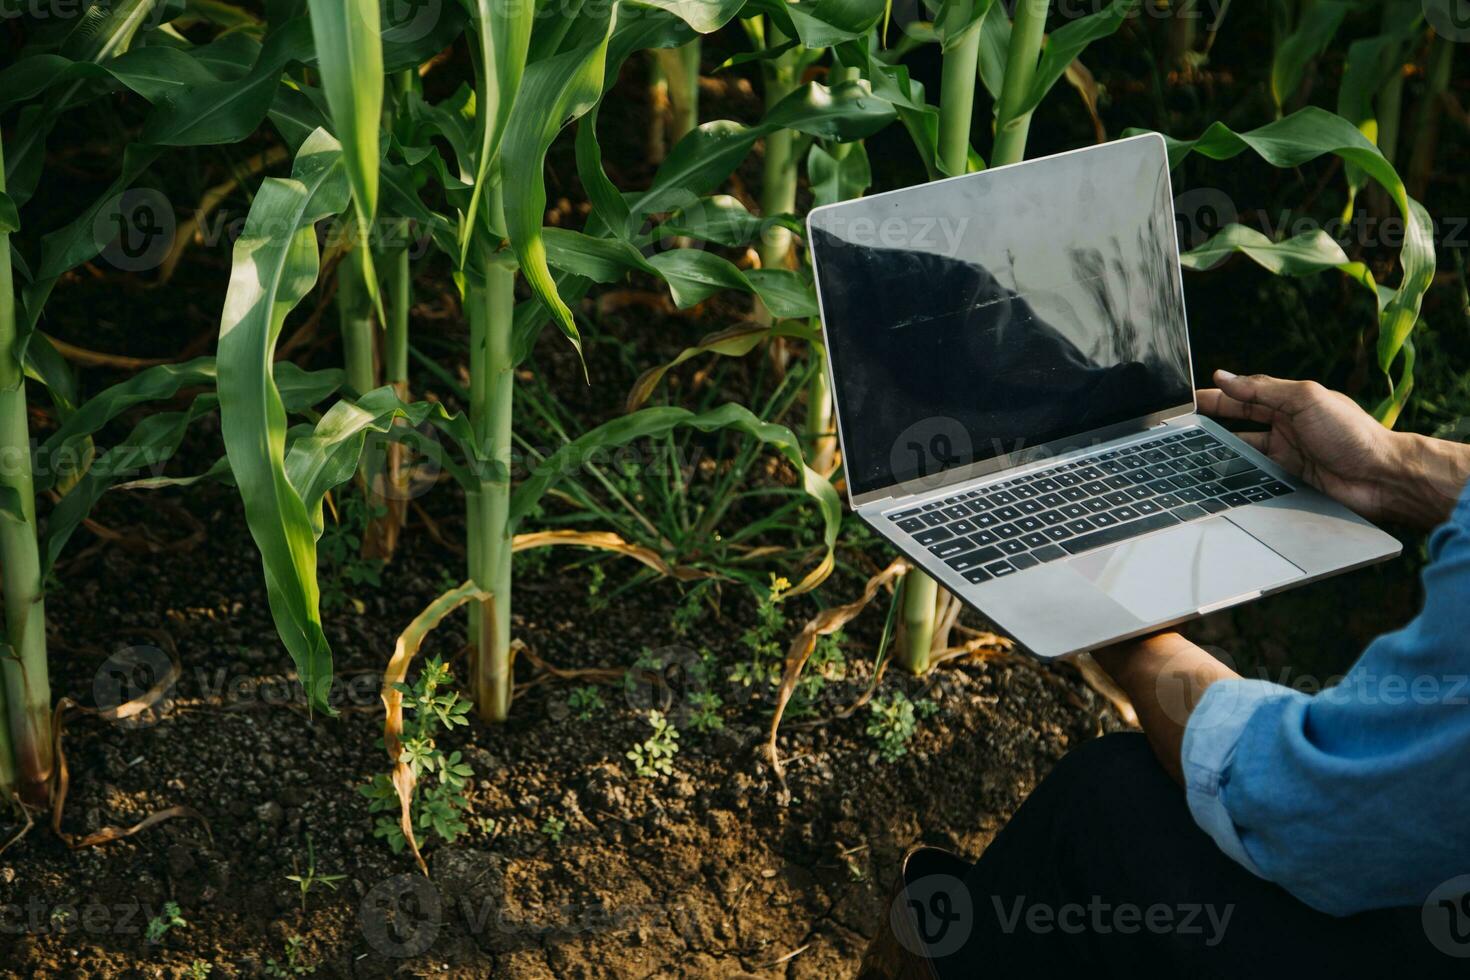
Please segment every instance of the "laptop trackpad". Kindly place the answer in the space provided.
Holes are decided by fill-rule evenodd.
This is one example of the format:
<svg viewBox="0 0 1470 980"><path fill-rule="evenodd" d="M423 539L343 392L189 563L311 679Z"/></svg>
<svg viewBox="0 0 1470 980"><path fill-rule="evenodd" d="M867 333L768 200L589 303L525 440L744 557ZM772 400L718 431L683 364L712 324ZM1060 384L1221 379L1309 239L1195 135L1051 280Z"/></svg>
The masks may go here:
<svg viewBox="0 0 1470 980"><path fill-rule="evenodd" d="M1226 519L1219 517L1195 522L1079 556L1068 563L1141 620L1155 622L1268 589L1301 576L1303 571Z"/></svg>

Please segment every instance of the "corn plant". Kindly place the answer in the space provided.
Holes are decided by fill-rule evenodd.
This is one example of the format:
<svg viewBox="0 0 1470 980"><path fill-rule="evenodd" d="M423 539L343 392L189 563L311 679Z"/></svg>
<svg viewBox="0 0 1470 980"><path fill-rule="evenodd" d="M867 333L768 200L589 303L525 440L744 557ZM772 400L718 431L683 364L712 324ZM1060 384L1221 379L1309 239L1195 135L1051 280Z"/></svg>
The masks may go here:
<svg viewBox="0 0 1470 980"><path fill-rule="evenodd" d="M464 41L475 55L476 83L435 106L411 95L406 110L423 142L398 146L385 161L357 151L321 125L300 142L290 180L268 179L260 188L235 249L233 277L221 320L219 393L226 450L264 566L272 614L313 704L324 709L332 659L321 626L317 558L324 496L357 466L368 434L417 441L414 428L393 425L397 419L435 427L444 445L423 445L466 492L469 575L492 597L472 610L472 688L482 718L503 720L509 711L511 563L514 528L549 488L575 469L590 450L661 436L678 428L739 430L782 449L799 471L804 491L818 500L826 518L826 558L809 577L813 584L830 570L839 510L830 483L804 466L796 438L733 404L700 413L666 407L641 411L588 431L549 456L511 493L514 369L548 320L580 351L580 336L566 297L578 298L589 285L641 270L662 277L682 305L691 305L721 288L748 288L771 305L810 313L809 285L790 272L748 277L718 255L679 249L646 258L632 240L628 209L601 170L593 125L579 129L579 167L594 199L624 211L598 227L602 235L541 227L546 195L540 172L548 146L566 122L594 111L624 61L641 48L677 46L728 21L737 5L710 1L659 8L629 4L535 20L529 4L488 5L471 10ZM467 413L451 413L435 403L405 403L390 385L336 403L309 432L289 433L270 358L285 316L315 283L321 267L313 226L353 209L359 225L367 219L373 165L397 212L424 225L454 265L469 325L470 382ZM337 133L374 126L381 113L331 105ZM796 119L833 115L809 90L787 110ZM451 213L435 212L412 187L436 185ZM849 115L875 112L856 92L838 108ZM523 279L533 298L516 306L516 279ZM675 149L664 169L690 165ZM352 145L362 148L371 139L359 131Z"/></svg>

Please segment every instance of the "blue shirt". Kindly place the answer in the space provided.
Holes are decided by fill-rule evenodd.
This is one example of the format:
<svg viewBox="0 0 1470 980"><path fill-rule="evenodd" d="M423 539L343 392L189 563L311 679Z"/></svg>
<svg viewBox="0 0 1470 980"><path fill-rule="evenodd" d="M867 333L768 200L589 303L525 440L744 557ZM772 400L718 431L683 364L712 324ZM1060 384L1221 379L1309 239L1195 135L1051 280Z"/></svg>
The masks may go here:
<svg viewBox="0 0 1470 980"><path fill-rule="evenodd" d="M1423 580L1425 599L1422 611L1407 627L1376 638L1339 684L1312 695L1256 679L1217 681L1207 689L1188 721L1181 753L1189 807L1198 822L1234 860L1321 911L1340 916L1374 908L1420 905L1437 885L1470 871L1470 493L1463 493L1449 520L1432 534Z"/></svg>

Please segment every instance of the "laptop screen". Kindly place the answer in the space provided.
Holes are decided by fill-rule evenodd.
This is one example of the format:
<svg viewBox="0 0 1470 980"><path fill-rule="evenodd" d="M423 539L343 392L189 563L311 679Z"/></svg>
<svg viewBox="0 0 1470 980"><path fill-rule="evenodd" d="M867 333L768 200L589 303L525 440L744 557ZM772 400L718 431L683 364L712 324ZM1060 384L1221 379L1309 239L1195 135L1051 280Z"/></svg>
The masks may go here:
<svg viewBox="0 0 1470 980"><path fill-rule="evenodd" d="M1189 356L1165 150L1161 138L1146 135L997 170L886 193L812 211L809 229L842 429L846 474L853 497L868 492L1014 453L1193 403Z"/></svg>

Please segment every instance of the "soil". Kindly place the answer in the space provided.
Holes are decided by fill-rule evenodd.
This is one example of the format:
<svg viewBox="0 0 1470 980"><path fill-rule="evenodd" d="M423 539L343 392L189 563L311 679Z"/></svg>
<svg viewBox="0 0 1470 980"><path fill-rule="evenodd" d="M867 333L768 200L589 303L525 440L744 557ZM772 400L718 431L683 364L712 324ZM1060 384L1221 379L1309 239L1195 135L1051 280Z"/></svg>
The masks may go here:
<svg viewBox="0 0 1470 980"><path fill-rule="evenodd" d="M63 738L71 776L63 829L72 834L131 824L169 806L196 810L103 846L72 851L42 826L0 858L0 976L185 976L204 963L214 977L436 975L478 977L849 976L886 910L886 892L903 851L924 842L974 857L1066 750L1124 723L1072 666L1003 655L953 660L923 679L888 670L882 687L934 705L896 761L882 759L863 710L836 717L867 690L887 603L878 601L845 630L846 679L828 682L815 712L785 722L779 742L788 781L783 789L765 753L770 697L723 685L722 728L703 734L684 723L672 776L639 778L625 753L648 736L649 690L602 684L605 709L582 721L567 706L572 686L522 659L512 721L496 729L473 723L440 739L472 766L467 832L451 843L426 842L429 880L372 834L375 820L358 788L386 769L377 685L398 631L463 568L463 557L434 538L426 517L451 538L464 501L449 485L424 498L380 584L360 587L327 620L340 680L335 719L307 711L269 616L259 564L233 490L205 484L185 491L108 495L68 550L49 601L54 694L87 706L146 688L175 657L182 673L157 708L125 723L70 713ZM691 633L674 622L682 590L660 579L593 606L588 597L635 574L614 562L601 586L582 556L564 552L518 562L514 632L541 661L561 669L626 670L645 647L678 664L707 648L724 669L744 656L739 637L756 618L747 590L731 589ZM1190 634L1270 678L1316 682L1348 664L1368 638L1405 620L1417 604L1417 547L1400 560L1193 623ZM135 277L73 276L57 290L46 329L91 349L168 357L213 329L229 256L221 247L192 253L180 269L166 323ZM599 306L595 295L585 308L603 330L589 339L590 386L560 338L543 337L525 377L543 377L578 419L594 424L615 414L638 371L745 313L723 300L683 316L651 303ZM1277 336L1272 312L1241 319L1239 295L1281 303L1275 279L1233 267L1231 273L1187 280L1198 368L1251 358L1285 375L1304 364L1300 346ZM1111 93L1110 130L1131 124L1198 132L1209 112L1155 101L1130 50L1091 65ZM603 142L618 183L644 182L641 68L633 64L603 113ZM422 348L455 374L465 335L443 270L429 261L419 273ZM820 608L851 600L890 556L857 540L841 549L839 571L817 594L790 602L782 642ZM1078 104L1056 97L1036 117L1037 153L1084 141L1091 129ZM575 227L583 206L566 140L551 156L553 212ZM710 94L710 114L751 120L761 108L751 89L733 81ZM463 680L464 624L455 616L432 635L421 656L442 655ZM169 472L198 472L219 456L218 434L204 423ZM1358 297L1304 287L1293 317L1340 315ZM870 150L882 184L910 182L907 151L883 149L895 126ZM718 376L733 398L754 383L750 357ZM307 366L326 366L336 357L327 328L301 354ZM181 922L152 942L144 933L171 901ZM1222 68L1208 97L1228 106L1234 80ZM323 879L304 896L294 880L312 866ZM754 186L760 170L753 160L737 176L736 189ZM665 706L678 722L691 705L677 690ZM425 373L414 390L455 401ZM85 381L92 392L117 376L92 370ZM1261 174L1243 163L1231 179L1255 181ZM961 626L984 631L988 625L967 611ZM565 822L557 840L544 831L550 818ZM1215 62L1232 58L1227 29ZM686 371L669 384L698 385Z"/></svg>

